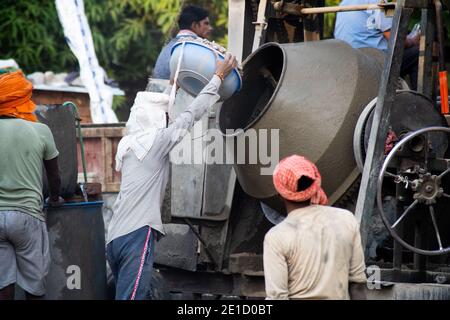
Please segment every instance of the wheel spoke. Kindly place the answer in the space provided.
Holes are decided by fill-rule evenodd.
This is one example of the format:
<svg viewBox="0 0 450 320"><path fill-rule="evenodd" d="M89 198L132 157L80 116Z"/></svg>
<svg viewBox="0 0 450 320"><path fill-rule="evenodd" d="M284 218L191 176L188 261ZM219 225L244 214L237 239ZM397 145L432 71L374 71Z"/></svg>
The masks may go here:
<svg viewBox="0 0 450 320"><path fill-rule="evenodd" d="M425 169L428 173L428 162L429 148L430 144L429 143L429 132L426 133L425 151Z"/></svg>
<svg viewBox="0 0 450 320"><path fill-rule="evenodd" d="M433 224L436 234L436 235L440 250L441 250L442 252L443 248L441 240L440 235L437 224L436 219L434 212L434 208L430 205L429 207L430 213L432 220Z"/></svg>
<svg viewBox="0 0 450 320"><path fill-rule="evenodd" d="M394 229L403 219L411 210L412 209L417 205L418 201L419 200L415 200L405 211L396 222L392 225L392 229Z"/></svg>
<svg viewBox="0 0 450 320"><path fill-rule="evenodd" d="M388 176L394 178L398 178L399 176L400 175L396 175L391 173L387 171L385 171L385 176Z"/></svg>
<svg viewBox="0 0 450 320"><path fill-rule="evenodd" d="M443 179L441 178L450 172L450 168L447 168L445 171L438 176L438 179Z"/></svg>

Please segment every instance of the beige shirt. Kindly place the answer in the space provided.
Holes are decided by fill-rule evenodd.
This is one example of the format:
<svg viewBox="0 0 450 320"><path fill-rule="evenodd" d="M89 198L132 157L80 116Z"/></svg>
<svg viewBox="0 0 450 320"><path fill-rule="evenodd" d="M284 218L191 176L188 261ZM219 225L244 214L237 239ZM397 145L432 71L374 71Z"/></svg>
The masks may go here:
<svg viewBox="0 0 450 320"><path fill-rule="evenodd" d="M266 235L264 241L264 269L267 299L349 299L348 282L366 283L365 264L358 224L353 214L346 210L326 206L312 205L291 212L284 221L272 228Z"/></svg>

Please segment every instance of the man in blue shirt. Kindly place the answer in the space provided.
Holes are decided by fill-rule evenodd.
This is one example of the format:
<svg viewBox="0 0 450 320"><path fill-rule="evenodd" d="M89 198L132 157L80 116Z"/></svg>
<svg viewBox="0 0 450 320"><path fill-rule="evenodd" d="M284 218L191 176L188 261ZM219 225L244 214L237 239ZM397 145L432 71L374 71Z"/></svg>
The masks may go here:
<svg viewBox="0 0 450 320"><path fill-rule="evenodd" d="M375 48L387 53L388 43L393 17L386 17L382 10L367 10L365 11L359 11L339 12L336 16L336 21L334 34L335 38L345 41L355 48L362 48L366 47ZM407 36L405 43L405 47L400 76L403 77L409 74L411 85L411 89L416 90L417 84L419 45L420 33L415 33ZM343 0L340 4L341 6L350 5L373 4L377 4L379 0Z"/></svg>
<svg viewBox="0 0 450 320"><path fill-rule="evenodd" d="M169 43L164 46L158 57L154 68L152 77L159 79L170 79L170 69L169 65L172 47L178 40L180 38L184 36L207 38L211 35L212 28L208 17L209 13L202 8L190 5L184 8L181 13L178 22L180 31L175 38L171 39Z"/></svg>

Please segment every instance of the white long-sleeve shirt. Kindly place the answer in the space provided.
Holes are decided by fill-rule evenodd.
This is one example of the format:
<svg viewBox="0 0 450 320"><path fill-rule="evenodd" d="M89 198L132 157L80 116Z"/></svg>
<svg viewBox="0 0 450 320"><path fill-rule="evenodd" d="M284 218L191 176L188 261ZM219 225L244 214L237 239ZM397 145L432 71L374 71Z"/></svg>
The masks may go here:
<svg viewBox="0 0 450 320"><path fill-rule="evenodd" d="M199 120L209 107L213 106L219 99L218 91L221 84L220 78L215 75L184 112L179 115L168 127L160 130L157 135L150 150L143 160L139 161L133 152L127 152L123 158L121 188L113 208L113 216L108 228L107 243L119 237L127 234L147 225L161 233L165 234L161 218L161 208L169 175L169 154L173 147L180 141L188 130Z"/></svg>

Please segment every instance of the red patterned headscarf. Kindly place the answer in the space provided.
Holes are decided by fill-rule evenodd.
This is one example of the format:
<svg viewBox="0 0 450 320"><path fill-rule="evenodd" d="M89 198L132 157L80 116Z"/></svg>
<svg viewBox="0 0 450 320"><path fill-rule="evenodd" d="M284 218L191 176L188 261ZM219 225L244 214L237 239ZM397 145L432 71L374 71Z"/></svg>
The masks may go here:
<svg viewBox="0 0 450 320"><path fill-rule="evenodd" d="M321 176L316 166L310 160L298 155L293 155L281 160L279 164L276 167L273 174L273 182L276 190L285 199L295 202L303 202L309 200L311 204L317 204L326 205L328 201L327 197L321 186ZM312 184L307 188L303 190L298 191L298 181L303 176L313 180Z"/></svg>

